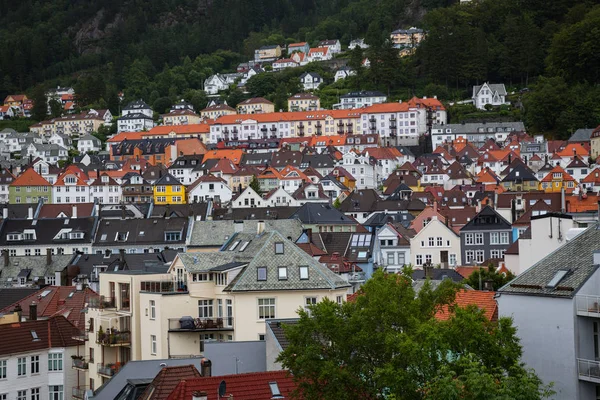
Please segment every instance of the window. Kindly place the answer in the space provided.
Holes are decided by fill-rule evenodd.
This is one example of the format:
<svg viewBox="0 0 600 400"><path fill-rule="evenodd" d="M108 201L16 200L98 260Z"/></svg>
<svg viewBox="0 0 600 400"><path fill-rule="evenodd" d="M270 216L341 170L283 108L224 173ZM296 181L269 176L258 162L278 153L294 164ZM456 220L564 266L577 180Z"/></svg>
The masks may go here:
<svg viewBox="0 0 600 400"><path fill-rule="evenodd" d="M305 300L304 310L310 315L311 312L310 307L311 306L317 304L317 297L306 297Z"/></svg>
<svg viewBox="0 0 600 400"><path fill-rule="evenodd" d="M40 357L39 355L35 355L30 357L30 366L31 374L39 374L39 365Z"/></svg>
<svg viewBox="0 0 600 400"><path fill-rule="evenodd" d="M6 379L7 377L7 360L0 360L0 379Z"/></svg>
<svg viewBox="0 0 600 400"><path fill-rule="evenodd" d="M32 388L31 391L31 400L40 400L40 388ZM1 396L0 398L1 400Z"/></svg>
<svg viewBox="0 0 600 400"><path fill-rule="evenodd" d="M181 240L181 232L165 232L165 241L169 242L170 241L177 241Z"/></svg>
<svg viewBox="0 0 600 400"><path fill-rule="evenodd" d="M300 266L299 269L300 280L307 280L309 279L309 275L308 266Z"/></svg>
<svg viewBox="0 0 600 400"><path fill-rule="evenodd" d="M276 242L275 245L275 254L284 254L284 243L282 242Z"/></svg>
<svg viewBox="0 0 600 400"><path fill-rule="evenodd" d="M336 303L340 305L343 303L343 296L339 295L337 296L336 297Z"/></svg>
<svg viewBox="0 0 600 400"><path fill-rule="evenodd" d="M490 244L492 245L496 245L500 243L499 234L499 232L491 232L490 235Z"/></svg>
<svg viewBox="0 0 600 400"><path fill-rule="evenodd" d="M213 300L211 299L209 300L198 300L199 313L199 317L202 318L212 318L213 316Z"/></svg>
<svg viewBox="0 0 600 400"><path fill-rule="evenodd" d="M432 262L432 255L430 254L426 254L425 257L425 263L427 264L431 264Z"/></svg>
<svg viewBox="0 0 600 400"><path fill-rule="evenodd" d="M64 393L62 385L53 385L49 386L49 400L63 400Z"/></svg>
<svg viewBox="0 0 600 400"><path fill-rule="evenodd" d="M416 257L416 265L420 266L423 265L423 256L421 254L417 254Z"/></svg>
<svg viewBox="0 0 600 400"><path fill-rule="evenodd" d="M477 250L476 253L476 262L479 263L483 263L484 259L484 251L482 250Z"/></svg>
<svg viewBox="0 0 600 400"><path fill-rule="evenodd" d="M470 250L465 252L465 263L468 264L472 263L474 259L474 251Z"/></svg>
<svg viewBox="0 0 600 400"><path fill-rule="evenodd" d="M466 234L465 235L465 244L468 245L473 245L474 243L474 239L473 234L469 233L468 233Z"/></svg>
<svg viewBox="0 0 600 400"><path fill-rule="evenodd" d="M484 244L483 233L476 233L474 236L475 240L475 244L478 245L482 245Z"/></svg>
<svg viewBox="0 0 600 400"><path fill-rule="evenodd" d="M509 233L507 232L501 232L500 235L500 244L509 244Z"/></svg>
<svg viewBox="0 0 600 400"><path fill-rule="evenodd" d="M267 268L265 267L258 267L257 270L257 280L260 281L266 281L267 279Z"/></svg>
<svg viewBox="0 0 600 400"><path fill-rule="evenodd" d="M62 353L49 353L48 358L48 370L51 371L62 371L63 369L63 357Z"/></svg>
<svg viewBox="0 0 600 400"><path fill-rule="evenodd" d="M438 247L442 247L443 245L443 238L441 237L437 237L436 240L436 244Z"/></svg>
<svg viewBox="0 0 600 400"><path fill-rule="evenodd" d="M166 191L166 187L164 186L157 186L156 189L157 193L165 193Z"/></svg>
<svg viewBox="0 0 600 400"><path fill-rule="evenodd" d="M275 298L264 298L262 299L258 299L258 315L259 319L271 319L275 318Z"/></svg>
<svg viewBox="0 0 600 400"><path fill-rule="evenodd" d="M17 360L17 375L20 376L24 376L27 374L26 365L27 361L26 357L19 357Z"/></svg>
<svg viewBox="0 0 600 400"><path fill-rule="evenodd" d="M27 390L20 390L18 391L17 392L17 400L27 400Z"/></svg>
<svg viewBox="0 0 600 400"><path fill-rule="evenodd" d="M456 254L449 254L449 264L452 266L456 266L457 262L456 264Z"/></svg>
<svg viewBox="0 0 600 400"><path fill-rule="evenodd" d="M395 254L392 252L388 252L387 255L387 265L394 265L395 263Z"/></svg>
<svg viewBox="0 0 600 400"><path fill-rule="evenodd" d="M433 237L429 237L428 239L428 243L429 247L434 247L435 245L435 238Z"/></svg>
<svg viewBox="0 0 600 400"><path fill-rule="evenodd" d="M156 311L155 300L151 300L149 301L150 315L150 319L153 320L156 318Z"/></svg>
<svg viewBox="0 0 600 400"><path fill-rule="evenodd" d="M278 267L278 276L279 280L287 280L287 267L283 266L284 267Z"/></svg>
<svg viewBox="0 0 600 400"><path fill-rule="evenodd" d="M151 349L151 353L152 355L156 355L157 351L157 342L156 335L150 335Z"/></svg>

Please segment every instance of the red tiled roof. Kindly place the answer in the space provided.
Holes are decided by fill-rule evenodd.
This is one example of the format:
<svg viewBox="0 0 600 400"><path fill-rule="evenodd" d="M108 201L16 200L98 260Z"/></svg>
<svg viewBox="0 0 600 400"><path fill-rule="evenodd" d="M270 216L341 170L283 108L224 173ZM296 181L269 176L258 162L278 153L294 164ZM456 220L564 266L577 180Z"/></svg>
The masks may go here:
<svg viewBox="0 0 600 400"><path fill-rule="evenodd" d="M109 143L119 143L123 141L124 140L138 140L142 139L142 134L146 134L150 132L122 132L117 134L111 138L106 141Z"/></svg>
<svg viewBox="0 0 600 400"><path fill-rule="evenodd" d="M561 167L557 165L540 181L543 182L552 182L554 178L553 179L553 174L556 173L561 173L562 175L561 180L564 181L574 181L576 180Z"/></svg>
<svg viewBox="0 0 600 400"><path fill-rule="evenodd" d="M52 348L56 348L77 346L82 343L72 338L81 334L79 330L62 316L56 316L49 319L6 324L0 325L0 337L4 338L0 342L0 356ZM38 341L34 339L32 332L36 333Z"/></svg>
<svg viewBox="0 0 600 400"><path fill-rule="evenodd" d="M9 186L51 186L49 182L40 175L32 168L30 167L16 178Z"/></svg>
<svg viewBox="0 0 600 400"><path fill-rule="evenodd" d="M226 382L226 394L224 398L228 398L231 394L235 400L270 400L274 397L268 383L276 382L283 398L290 398L292 392L296 387L292 377L287 370L282 371L262 372L232 375L205 377L185 380L181 381L168 397L168 400L187 400L191 399L194 392L203 391L207 393L207 400L217 400L219 386L222 380Z"/></svg>
<svg viewBox="0 0 600 400"><path fill-rule="evenodd" d="M453 312L453 307L458 306L462 308L466 307L470 305L474 305L483 310L486 318L491 321L497 320L498 316L498 306L494 297L496 292L471 290L460 290L456 295L454 304L450 306L443 306L435 315L436 319L441 320L446 320L450 319Z"/></svg>
<svg viewBox="0 0 600 400"><path fill-rule="evenodd" d="M579 143L568 143L564 148L557 152L558 155L562 157L571 157L575 154L579 156L587 156L589 155L589 151L583 146Z"/></svg>
<svg viewBox="0 0 600 400"><path fill-rule="evenodd" d="M167 135L173 132L176 135L191 134L195 134L210 133L210 124L205 122L205 123L196 124L180 125L174 125L158 126L154 127L147 132L141 132L140 138L147 137L162 135ZM130 139L129 137L126 139Z"/></svg>
<svg viewBox="0 0 600 400"><path fill-rule="evenodd" d="M473 272L480 270L480 267L466 266L455 267L455 271L466 279L470 277Z"/></svg>
<svg viewBox="0 0 600 400"><path fill-rule="evenodd" d="M273 105L274 103L262 97L255 97L257 98L252 98L245 100L238 104L238 106L242 105L253 104L268 104Z"/></svg>

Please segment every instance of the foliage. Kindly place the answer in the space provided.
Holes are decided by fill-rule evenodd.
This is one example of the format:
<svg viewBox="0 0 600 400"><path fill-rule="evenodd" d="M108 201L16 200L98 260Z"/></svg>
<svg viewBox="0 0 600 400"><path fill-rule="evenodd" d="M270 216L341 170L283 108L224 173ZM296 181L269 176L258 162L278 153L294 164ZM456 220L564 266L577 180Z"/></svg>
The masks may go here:
<svg viewBox="0 0 600 400"><path fill-rule="evenodd" d="M505 274L498 273L495 267L490 264L487 268L483 267L478 270L473 272L464 282L473 288L477 290L483 289L484 283L487 281L491 281L493 286L493 290L496 291L516 277L509 271Z"/></svg>
<svg viewBox="0 0 600 400"><path fill-rule="evenodd" d="M5 120L0 120L0 130L7 129L13 129L18 132L28 132L30 126L36 123L34 120L26 118L15 118L17 119Z"/></svg>
<svg viewBox="0 0 600 400"><path fill-rule="evenodd" d="M257 178L256 175L254 175L251 180L249 184L249 185L255 192L259 194L261 193L261 189L260 182Z"/></svg>
<svg viewBox="0 0 600 400"><path fill-rule="evenodd" d="M419 292L415 293L409 271L396 275L378 271L362 287L362 293L352 302L338 304L326 299L310 308L310 313L299 309L300 320L297 324L284 326L289 345L277 358L286 369L290 370L304 399L360 399L381 397L407 400L429 398L428 390L436 394L438 398L461 398L460 393L467 393L477 388L471 385L460 388L452 377L472 376L474 364L491 393L514 393L516 398L541 399L546 393L539 379L520 365L521 350L511 319L503 318L496 322L487 321L482 311L473 306L463 309L455 307L453 317L446 321L439 321L434 316L440 306L452 303L458 286L446 279L434 290L428 281ZM452 391L458 393L453 397L443 397Z"/></svg>
<svg viewBox="0 0 600 400"><path fill-rule="evenodd" d="M47 98L45 93L44 86L38 85L32 93L31 99L33 102L33 106L31 111L31 115L34 120L39 121L44 120L47 114Z"/></svg>

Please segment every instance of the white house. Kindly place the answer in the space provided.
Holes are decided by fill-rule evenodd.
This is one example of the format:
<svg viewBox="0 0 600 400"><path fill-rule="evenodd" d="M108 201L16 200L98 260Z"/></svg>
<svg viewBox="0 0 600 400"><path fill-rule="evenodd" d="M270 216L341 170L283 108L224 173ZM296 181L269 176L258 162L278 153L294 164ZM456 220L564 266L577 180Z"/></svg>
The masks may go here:
<svg viewBox="0 0 600 400"><path fill-rule="evenodd" d="M324 40L319 42L318 47L326 47L332 55L340 53L342 49L340 41L336 39L332 40Z"/></svg>
<svg viewBox="0 0 600 400"><path fill-rule="evenodd" d="M291 68L298 67L299 63L290 58L284 58L273 62L272 67L274 71L277 71L282 70L287 68Z"/></svg>
<svg viewBox="0 0 600 400"><path fill-rule="evenodd" d="M377 187L378 180L381 178L377 173L377 166L371 163L368 151L360 155L353 151L349 151L343 155L343 166L356 180L356 189L371 189Z"/></svg>
<svg viewBox="0 0 600 400"><path fill-rule="evenodd" d="M349 76L356 75L356 71L355 71L348 67L341 67L341 68L337 70L334 77L334 81L337 82L338 80L347 78Z"/></svg>
<svg viewBox="0 0 600 400"><path fill-rule="evenodd" d="M404 266L410 264L411 260L411 253L410 238L403 236L392 223L388 223L377 230L375 241L373 247L373 253L374 261L379 268L384 268L386 272L393 273L397 273L401 271Z"/></svg>
<svg viewBox="0 0 600 400"><path fill-rule="evenodd" d="M358 92L351 92L340 96L340 103L332 105L334 109L352 109L366 107L371 105L384 103L387 101L387 97L384 93L377 91L362 91Z"/></svg>
<svg viewBox="0 0 600 400"><path fill-rule="evenodd" d="M61 203L71 204L76 203L90 203L90 188L81 175L77 167L70 166L60 175L58 177L52 188L52 196L53 202L58 204Z"/></svg>
<svg viewBox="0 0 600 400"><path fill-rule="evenodd" d="M188 202L193 203L201 202L209 199L217 202L229 202L232 197L232 192L227 183L223 178L217 177L211 174L200 176L194 183L187 187Z"/></svg>
<svg viewBox="0 0 600 400"><path fill-rule="evenodd" d="M350 41L348 48L349 50L353 50L354 48L358 47L362 49L365 49L369 47L369 45L365 43L364 38L358 38L360 39L355 39Z"/></svg>
<svg viewBox="0 0 600 400"><path fill-rule="evenodd" d="M13 323L7 322L0 324L0 334L5 342L10 345L4 346L0 356L0 399L7 400L17 400L42 399L59 400L71 398L72 390L77 388L77 394L84 398L86 384L83 377L80 386L78 386L78 370L71 367L74 362L72 356L81 355L81 366L87 363L83 346L85 342L74 339L80 335L80 331L62 316L54 316L48 320L37 320L18 323L18 319ZM6 314L5 318L14 317Z"/></svg>
<svg viewBox="0 0 600 400"><path fill-rule="evenodd" d="M317 89L323 82L323 81L322 77L318 74L313 72L304 72L300 77L300 81L305 91Z"/></svg>
<svg viewBox="0 0 600 400"><path fill-rule="evenodd" d="M502 105L507 104L506 99L507 92L504 84L490 84L486 82L482 85L473 86L473 93L472 97L473 103L476 108L484 110L486 105L489 104L493 106L498 106Z"/></svg>
<svg viewBox="0 0 600 400"><path fill-rule="evenodd" d="M90 185L90 202L97 202L101 204L117 204L121 202L122 198L122 188L113 178L105 174L101 174L100 178L95 179Z"/></svg>
<svg viewBox="0 0 600 400"><path fill-rule="evenodd" d="M100 151L102 147L101 141L93 135L85 135L78 140L77 146L77 150L81 153Z"/></svg>
<svg viewBox="0 0 600 400"><path fill-rule="evenodd" d="M461 264L461 248L460 237L451 229L434 215L430 221L411 239L411 261L414 266L421 266L427 263L444 267L455 267Z"/></svg>
<svg viewBox="0 0 600 400"><path fill-rule="evenodd" d="M131 114L142 114L148 117L153 118L153 112L150 106L141 99L129 103L123 108L122 113L122 117Z"/></svg>
<svg viewBox="0 0 600 400"><path fill-rule="evenodd" d="M323 61L332 59L332 53L330 52L328 47L317 47L315 48L311 48L308 53L307 56L307 61L310 62Z"/></svg>
<svg viewBox="0 0 600 400"><path fill-rule="evenodd" d="M125 132L136 132L147 131L153 128L155 125L152 117L147 116L145 113L129 113L117 119L117 129L118 133Z"/></svg>
<svg viewBox="0 0 600 400"><path fill-rule="evenodd" d="M231 203L232 208L245 208L264 207L267 205L267 201L265 200L248 185Z"/></svg>
<svg viewBox="0 0 600 400"><path fill-rule="evenodd" d="M289 193L282 187L280 187L271 191L265 196L264 201L266 206L275 207L286 207L284 206L293 207L302 205Z"/></svg>
<svg viewBox="0 0 600 400"><path fill-rule="evenodd" d="M236 79L244 77L242 73L231 73L229 74L217 74L209 76L204 82L204 91L209 95L215 95L219 92L228 89L231 84L235 83Z"/></svg>
<svg viewBox="0 0 600 400"><path fill-rule="evenodd" d="M11 106L0 106L0 120L9 119L13 117L14 117L15 114Z"/></svg>
<svg viewBox="0 0 600 400"><path fill-rule="evenodd" d="M52 164L57 164L59 160L64 160L68 159L68 149L55 144L45 144L31 143L26 149L26 156L31 156L34 158L40 158L45 161Z"/></svg>
<svg viewBox="0 0 600 400"><path fill-rule="evenodd" d="M53 133L48 139L47 142L51 144L54 144L67 148L71 147L72 143L71 138L67 135L57 133Z"/></svg>

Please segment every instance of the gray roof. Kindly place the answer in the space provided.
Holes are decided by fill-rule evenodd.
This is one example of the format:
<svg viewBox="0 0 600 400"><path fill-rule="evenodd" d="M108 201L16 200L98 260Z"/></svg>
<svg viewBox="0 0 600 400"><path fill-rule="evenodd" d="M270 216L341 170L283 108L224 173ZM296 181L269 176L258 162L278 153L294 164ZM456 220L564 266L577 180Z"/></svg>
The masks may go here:
<svg viewBox="0 0 600 400"><path fill-rule="evenodd" d="M499 294L515 294L572 298L596 270L598 266L593 264L593 252L600 248L600 232L598 224L590 227L582 233L538 262L499 290ZM563 279L559 281L554 288L547 287L549 283L561 269L569 271Z"/></svg>
<svg viewBox="0 0 600 400"><path fill-rule="evenodd" d="M298 317L293 319L279 319L267 320L266 323L267 329L271 331L275 340L279 347L280 351L284 350L288 347L289 343L284 330L284 325L297 325L299 321Z"/></svg>
<svg viewBox="0 0 600 400"><path fill-rule="evenodd" d="M88 134L79 138L80 143L82 141L90 140L97 144L101 144L101 140L96 137L92 135Z"/></svg>
<svg viewBox="0 0 600 400"><path fill-rule="evenodd" d="M256 233L258 221L254 220L235 221L231 220L213 220L211 221L194 221L193 227L189 244L189 247L210 247L221 246L227 242L236 232L252 233ZM282 219L278 220L265 220L265 231L270 231L277 230L286 238L290 237L294 242L302 233L302 225L300 221L295 219Z"/></svg>
<svg viewBox="0 0 600 400"><path fill-rule="evenodd" d="M139 361L131 361L125 364L122 369L102 386L97 389L93 397L94 400L113 400L130 380L148 379L152 379L164 368L163 362L167 366L179 366L194 365L196 369L201 370L200 362L202 358L183 358L181 359L158 359Z"/></svg>
<svg viewBox="0 0 600 400"><path fill-rule="evenodd" d="M499 95L506 95L507 93L506 89L504 84L491 84L487 83L487 85L493 93L494 95L497 91ZM476 85L478 86L473 86L473 97L475 97L478 93L482 87L484 85Z"/></svg>
<svg viewBox="0 0 600 400"><path fill-rule="evenodd" d="M450 129L452 134L488 134L487 129L492 128L494 132L511 132L509 131L525 132L525 127L523 121L515 121L511 122L475 122L456 124L448 124L444 125L434 124L432 129ZM486 132L479 132L477 128L485 128Z"/></svg>
<svg viewBox="0 0 600 400"><path fill-rule="evenodd" d="M591 135L594 130L593 128L589 129L584 129L580 128L575 131L568 140L570 142L589 142L591 137Z"/></svg>
<svg viewBox="0 0 600 400"><path fill-rule="evenodd" d="M47 255L41 255L39 256L17 256L9 257L9 261L8 266L0 265L0 283L5 284L10 277L14 283L18 276L22 276L22 271L27 270L31 271L26 276L30 282L36 283L33 278L40 278L48 276L53 277L55 272L64 270L71 262L73 255L52 255L50 264L47 264Z"/></svg>
<svg viewBox="0 0 600 400"><path fill-rule="evenodd" d="M305 203L293 214L291 218L297 218L305 224L316 224L355 225L356 221L345 215L337 209L329 204L315 203Z"/></svg>

